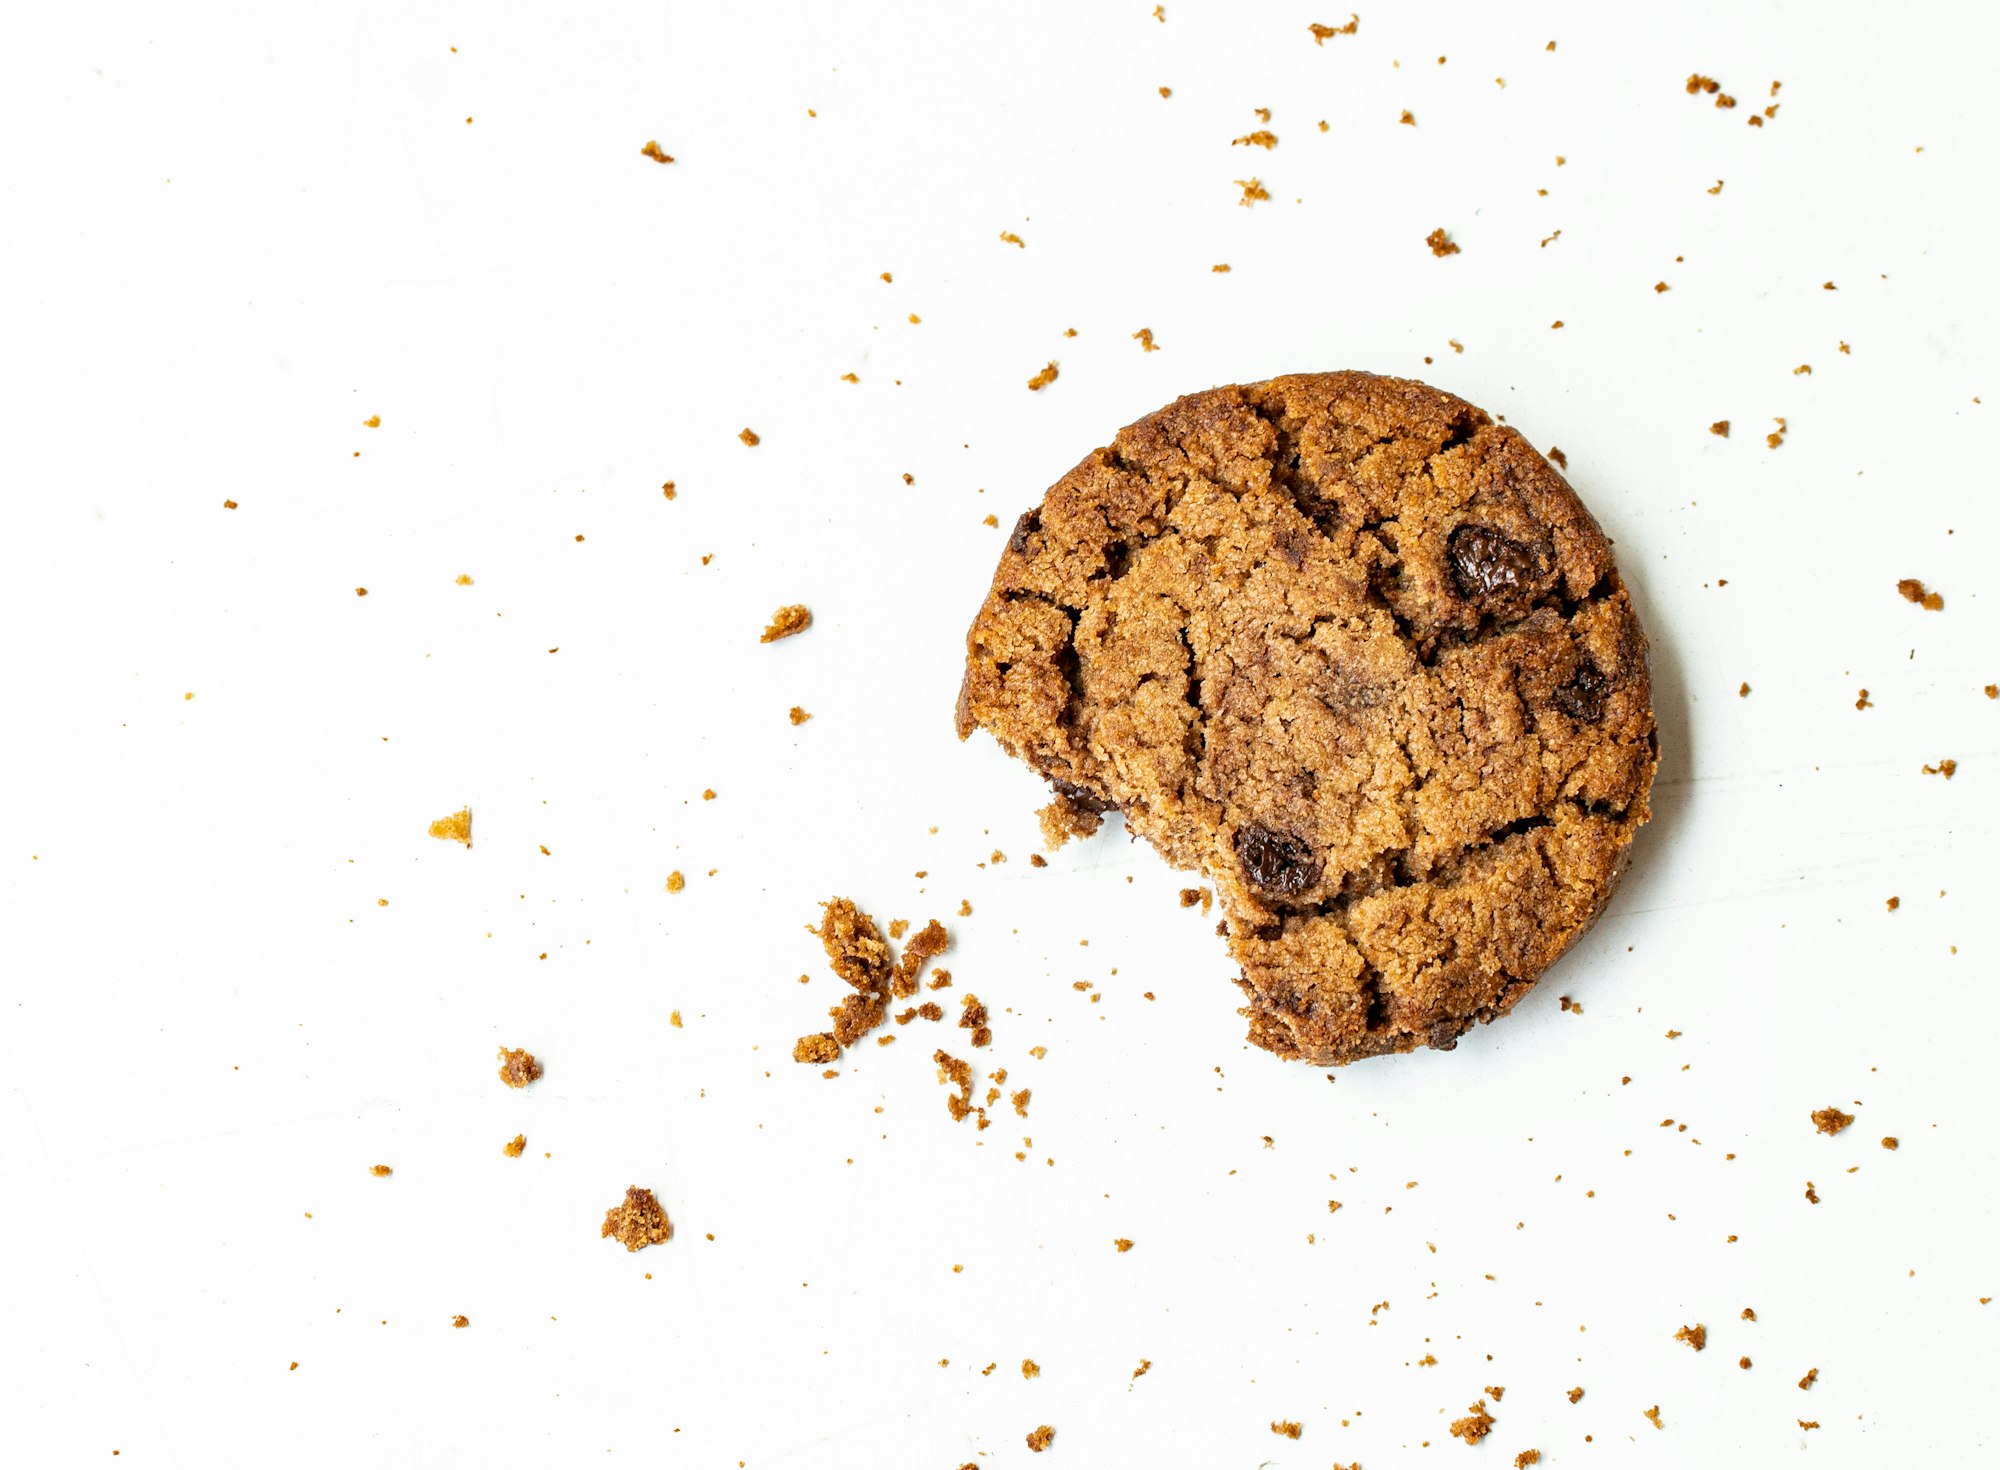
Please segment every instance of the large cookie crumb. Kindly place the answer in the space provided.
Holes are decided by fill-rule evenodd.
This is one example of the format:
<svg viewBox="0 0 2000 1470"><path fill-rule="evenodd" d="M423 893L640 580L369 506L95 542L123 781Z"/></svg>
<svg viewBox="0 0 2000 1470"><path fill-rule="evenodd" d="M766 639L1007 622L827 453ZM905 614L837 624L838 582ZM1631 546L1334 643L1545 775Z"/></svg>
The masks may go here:
<svg viewBox="0 0 2000 1470"><path fill-rule="evenodd" d="M768 643L801 633L811 625L812 615L806 606L799 604L781 606L773 615L770 623L760 637L760 643Z"/></svg>
<svg viewBox="0 0 2000 1470"><path fill-rule="evenodd" d="M543 1069L533 1054L523 1049L510 1049L503 1047L497 1052L501 1065L497 1073L503 1083L512 1088L524 1088L542 1076Z"/></svg>
<svg viewBox="0 0 2000 1470"><path fill-rule="evenodd" d="M668 1216L651 1190L632 1186L627 1189L623 1203L606 1211L599 1238L615 1238L631 1252L671 1240L673 1229Z"/></svg>

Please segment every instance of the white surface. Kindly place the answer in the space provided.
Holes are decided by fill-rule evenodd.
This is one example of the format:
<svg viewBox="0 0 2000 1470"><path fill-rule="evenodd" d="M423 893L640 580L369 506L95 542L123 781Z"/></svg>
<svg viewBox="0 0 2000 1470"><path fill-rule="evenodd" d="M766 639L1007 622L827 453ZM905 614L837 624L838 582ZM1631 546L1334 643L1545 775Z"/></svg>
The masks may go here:
<svg viewBox="0 0 2000 1470"><path fill-rule="evenodd" d="M0 17L8 726L0 1106L0 1458L21 1466L594 1464L797 1467L1398 1465L1463 1453L1445 1427L1491 1384L1507 1389L1480 1464L1698 1464L1987 1462L1999 1295L1992 1066L1999 678L1993 586L1995 11L1980 5L1399 6L1316 48L1305 28L1348 7L1109 4L537 7L11 5ZM949 723L965 626L1013 517L1120 423L1209 384L1345 365L1430 377L1551 443L1612 536L1652 634L1664 756L1653 822L1613 911L1515 1015L1458 1047L1324 1074L1245 1049L1214 919L1176 906L1183 879L1112 830L1032 870L1038 782ZM831 892L956 933L949 968L995 1011L993 1061L1034 1091L1029 1120L952 1126L917 1026L823 1081L788 1052L839 994L803 927ZM670 1246L628 1256L595 1231L628 1182L656 1187L679 1227ZM549 1074L525 1095L494 1080L498 1044L533 1047ZM767 614L797 599L816 613L806 637L759 647ZM470 852L424 836L462 802L476 811ZM1733 113L1682 91L1696 68L1742 99ZM1897 599L1905 575L1943 590L1942 615ZM1859 1121L1832 1140L1806 1114L1833 1101ZM1231 148L1267 105L1279 147Z"/></svg>

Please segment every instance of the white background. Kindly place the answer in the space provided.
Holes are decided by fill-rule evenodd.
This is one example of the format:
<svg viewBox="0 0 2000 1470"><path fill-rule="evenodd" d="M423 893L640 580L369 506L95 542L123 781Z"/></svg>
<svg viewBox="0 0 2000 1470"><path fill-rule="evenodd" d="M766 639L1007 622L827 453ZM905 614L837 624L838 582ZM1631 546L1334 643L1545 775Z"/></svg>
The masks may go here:
<svg viewBox="0 0 2000 1470"><path fill-rule="evenodd" d="M1996 12L1977 4L1402 5L1316 47L1347 4L931 4L7 6L0 16L0 390L7 765L0 1004L0 1461L25 1466L636 1464L773 1467L1401 1465L1465 1454L1446 1425L1497 1384L1486 1466L1539 1447L1545 1464L1987 1464L2000 1323L1994 1084L2000 646L1994 608ZM1215 923L1119 825L1033 869L1039 782L950 723L964 633L1012 519L1119 424L1209 384L1343 366L1427 377L1555 445L1610 535L1651 634L1664 763L1634 867L1609 914L1512 1016L1458 1046L1327 1074L1247 1049ZM1034 1099L983 1134L949 1120L927 1051L965 1033L916 1025L821 1077L788 1055L840 994L805 927L828 895L954 930L949 969L995 1013L991 1054ZM678 1226L671 1244L629 1256L596 1228L631 1183L656 1188ZM494 1078L499 1044L532 1047L548 1076L524 1094ZM810 633L760 647L773 607L808 602ZM428 821L470 803L473 848L428 840ZM1682 88L1697 69L1740 99L1732 112ZM1826 1139L1806 1115L1833 1102L1859 1121ZM1911 575L1945 594L1941 614L1897 598ZM1266 106L1278 148L1231 147Z"/></svg>

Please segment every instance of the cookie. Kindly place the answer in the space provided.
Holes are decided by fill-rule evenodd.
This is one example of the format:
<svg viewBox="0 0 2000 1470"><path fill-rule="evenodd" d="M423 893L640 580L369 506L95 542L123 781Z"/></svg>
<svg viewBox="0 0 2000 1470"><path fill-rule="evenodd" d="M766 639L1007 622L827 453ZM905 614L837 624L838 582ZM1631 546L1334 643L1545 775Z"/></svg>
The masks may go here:
<svg viewBox="0 0 2000 1470"><path fill-rule="evenodd" d="M1292 376L1189 395L1128 427L1070 471L1015 525L969 637L956 723L961 739L982 728L1055 787L1052 838L1114 808L1175 867L1204 872L1220 897L1252 1042L1279 1054L1328 1066L1425 1045L1448 1050L1471 1024L1503 1015L1603 910L1625 866L1658 762L1644 635L1600 529L1561 475L1514 430L1459 399L1415 381L1345 372Z"/></svg>

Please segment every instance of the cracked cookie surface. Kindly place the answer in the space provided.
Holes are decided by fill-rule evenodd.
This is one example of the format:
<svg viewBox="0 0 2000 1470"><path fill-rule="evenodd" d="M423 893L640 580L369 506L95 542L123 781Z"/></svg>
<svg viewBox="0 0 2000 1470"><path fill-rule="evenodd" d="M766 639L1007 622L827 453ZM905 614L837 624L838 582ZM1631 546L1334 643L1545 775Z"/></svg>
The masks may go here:
<svg viewBox="0 0 2000 1470"><path fill-rule="evenodd" d="M982 727L1051 782L1059 803L1083 813L1115 808L1175 866L1206 873L1222 901L1252 1041L1281 1055L1329 1065L1425 1045L1449 1049L1468 1025L1504 1014L1605 907L1642 822L1658 755L1643 634L1600 528L1562 477L1518 433L1457 398L1413 381L1350 372L1291 376L1189 395L1128 427L1070 471L1016 524L971 632L956 721L961 738Z"/></svg>

